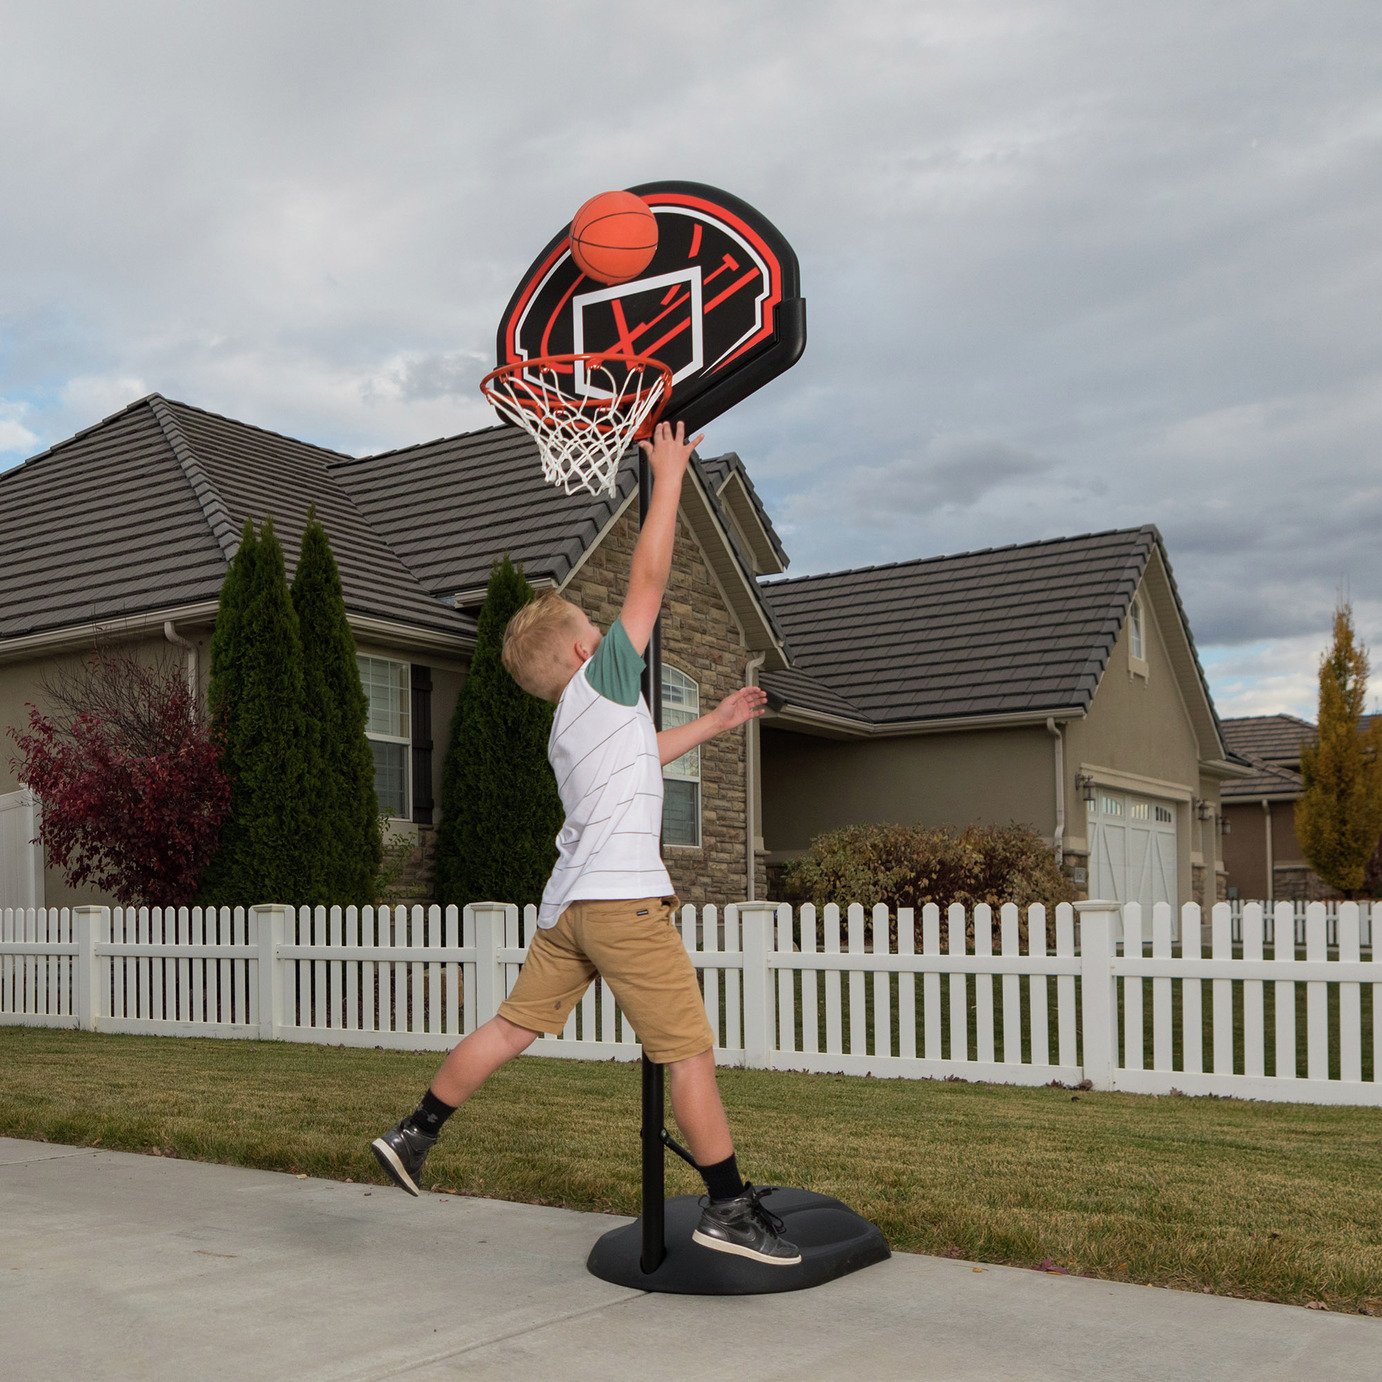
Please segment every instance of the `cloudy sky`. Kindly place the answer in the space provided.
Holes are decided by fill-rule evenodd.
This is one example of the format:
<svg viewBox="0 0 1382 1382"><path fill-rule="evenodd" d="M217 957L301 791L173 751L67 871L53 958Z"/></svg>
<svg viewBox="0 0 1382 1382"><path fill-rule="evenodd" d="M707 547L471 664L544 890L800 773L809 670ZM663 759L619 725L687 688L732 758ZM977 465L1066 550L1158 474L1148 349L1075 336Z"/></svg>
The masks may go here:
<svg viewBox="0 0 1382 1382"><path fill-rule="evenodd" d="M917 0L642 3L293 0L0 1L0 469L18 462L151 391L357 454L490 424L477 388L507 296L532 257L593 191L675 177L725 187L768 214L798 250L811 333L802 363L711 426L705 449L742 454L801 574L1148 523L1160 526L1221 715L1314 711L1316 665L1342 592L1382 675L1382 16L1377 0Z"/></svg>

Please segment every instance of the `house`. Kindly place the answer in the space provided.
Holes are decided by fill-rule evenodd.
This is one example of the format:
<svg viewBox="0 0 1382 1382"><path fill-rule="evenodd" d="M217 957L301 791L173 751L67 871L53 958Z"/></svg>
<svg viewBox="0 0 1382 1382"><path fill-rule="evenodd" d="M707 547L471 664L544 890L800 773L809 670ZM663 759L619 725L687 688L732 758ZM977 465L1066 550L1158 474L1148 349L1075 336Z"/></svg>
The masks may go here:
<svg viewBox="0 0 1382 1382"><path fill-rule="evenodd" d="M763 683L786 698L785 711L762 729L765 844L774 863L798 856L817 833L848 822L1024 823L1038 831L1087 895L1145 902L1215 899L1223 888L1218 828L1221 785L1245 771L1229 758L1159 532L1144 527L768 583L763 588L793 655L791 668L763 674Z"/></svg>
<svg viewBox="0 0 1382 1382"><path fill-rule="evenodd" d="M699 715L745 681L759 681L782 697L781 711L668 766L664 841L671 875L685 901L724 902L767 894L769 869L800 853L821 830L861 820L1025 822L1040 831L1079 885L1104 896L1182 901L1221 889L1217 828L1221 784L1247 769L1229 760L1159 534L1144 528L789 580L784 548L740 458L732 453L695 462L683 492L677 562L665 607L662 692L667 722ZM569 496L543 482L530 440L502 426L369 456L350 457L152 394L0 477L0 728L20 724L48 678L102 640L118 640L149 658L176 655L204 694L218 591L244 521L273 518L291 568L309 508L315 507L336 553L370 707L377 791L395 830L416 843L414 893L426 897L444 744L475 641L475 622L492 563L507 552L535 586L561 589L604 625L615 617L637 531L637 466L631 453L610 496ZM36 807L4 756L0 757L0 906L83 901L32 845Z"/></svg>
<svg viewBox="0 0 1382 1382"><path fill-rule="evenodd" d="M0 730L26 722L26 702L44 702L44 683L102 641L118 641L147 659L174 654L205 695L218 591L245 520L274 520L292 575L299 536L314 505L336 554L366 690L380 804L398 832L417 842L416 894L424 897L445 740L475 640L476 621L492 562L507 551L535 585L559 587L603 622L614 618L637 529L636 464L629 458L613 498L570 497L543 483L530 441L512 428L498 427L377 456L353 458L152 394L0 476ZM785 652L753 577L783 568L771 540L755 532L745 543L711 491L712 481L743 514L755 503L740 464L732 457L696 470L684 490L678 563L668 595L663 680L668 715L694 717L764 667L785 667ZM674 881L689 902L762 895L762 865L753 848L746 736L725 736L670 768L667 854ZM0 905L66 904L83 900L32 846L37 807L0 754Z"/></svg>
<svg viewBox="0 0 1382 1382"><path fill-rule="evenodd" d="M1226 829L1230 832L1223 845L1229 897L1276 902L1330 899L1338 894L1314 874L1304 855L1295 832L1295 806L1305 787L1300 769L1301 745L1314 740L1317 730L1314 724L1289 714L1224 719L1222 723L1227 744L1252 769L1251 774L1226 784L1223 796ZM1365 728L1375 717L1364 717Z"/></svg>

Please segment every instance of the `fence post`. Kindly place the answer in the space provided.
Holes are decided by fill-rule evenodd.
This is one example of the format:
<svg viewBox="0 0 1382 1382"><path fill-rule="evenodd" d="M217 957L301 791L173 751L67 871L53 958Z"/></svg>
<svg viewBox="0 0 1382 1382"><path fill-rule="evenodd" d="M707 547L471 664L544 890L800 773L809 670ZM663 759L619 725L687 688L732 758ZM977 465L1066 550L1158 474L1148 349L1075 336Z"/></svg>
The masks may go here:
<svg viewBox="0 0 1382 1382"><path fill-rule="evenodd" d="M284 1021L283 987L279 970L278 948L286 936L288 915L291 909L281 903L251 906L251 915L255 920L258 950L257 965L257 988L260 1037L264 1039L276 1039Z"/></svg>
<svg viewBox="0 0 1382 1382"><path fill-rule="evenodd" d="M469 921L465 929L471 930L475 940L475 1022L477 1027L495 1016L505 995L499 952L505 945L508 904L490 901L470 904L464 909Z"/></svg>
<svg viewBox="0 0 1382 1382"><path fill-rule="evenodd" d="M1091 900L1074 904L1079 920L1081 991L1081 1026L1084 1076L1096 1090L1113 1088L1117 1057L1115 982L1112 972L1115 930L1119 923L1119 903L1106 900Z"/></svg>
<svg viewBox="0 0 1382 1382"><path fill-rule="evenodd" d="M95 946L98 939L106 939L109 934L109 909L97 906L83 905L73 908L72 915L76 952L75 1015L77 1027L82 1030L97 1030L100 1015L98 1011L98 993Z"/></svg>
<svg viewBox="0 0 1382 1382"><path fill-rule="evenodd" d="M744 1009L744 1033L745 1065L750 1068L772 1068L775 1045L775 985L769 961L773 950L776 927L776 905L769 902L743 902L739 907L743 959L742 982Z"/></svg>

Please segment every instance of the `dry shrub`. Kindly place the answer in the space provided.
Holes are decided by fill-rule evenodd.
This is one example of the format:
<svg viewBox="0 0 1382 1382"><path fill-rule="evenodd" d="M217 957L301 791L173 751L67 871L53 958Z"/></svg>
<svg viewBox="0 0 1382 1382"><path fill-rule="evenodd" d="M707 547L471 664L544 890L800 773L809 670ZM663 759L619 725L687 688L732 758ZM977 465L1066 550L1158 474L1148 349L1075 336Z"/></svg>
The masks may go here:
<svg viewBox="0 0 1382 1382"><path fill-rule="evenodd" d="M806 856L787 865L783 876L787 900L801 903L887 905L895 944L897 908L913 908L917 946L922 943L922 907L929 902L940 906L942 944L946 943L946 908L954 902L965 905L967 913L967 940L973 944L973 905L1013 903L1019 905L1021 944L1026 945L1028 907L1041 902L1050 910L1060 902L1075 901L1076 891L1057 865L1050 844L1026 826L969 826L961 830L903 825L853 825L817 837Z"/></svg>

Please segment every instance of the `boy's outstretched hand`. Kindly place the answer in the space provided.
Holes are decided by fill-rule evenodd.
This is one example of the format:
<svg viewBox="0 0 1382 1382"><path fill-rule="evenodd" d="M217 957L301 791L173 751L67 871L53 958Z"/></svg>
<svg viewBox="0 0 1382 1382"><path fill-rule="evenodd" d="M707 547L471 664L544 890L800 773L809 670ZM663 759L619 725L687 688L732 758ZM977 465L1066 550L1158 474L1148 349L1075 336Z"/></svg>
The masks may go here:
<svg viewBox="0 0 1382 1382"><path fill-rule="evenodd" d="M703 432L688 442L685 438L685 425L679 420L674 426L667 422L659 422L654 429L650 440L642 440L639 444L647 458L655 480L669 479L683 475L692 452L703 439Z"/></svg>
<svg viewBox="0 0 1382 1382"><path fill-rule="evenodd" d="M730 694L711 713L717 733L734 728L751 719L761 718L767 707L767 692L758 686L746 686Z"/></svg>

